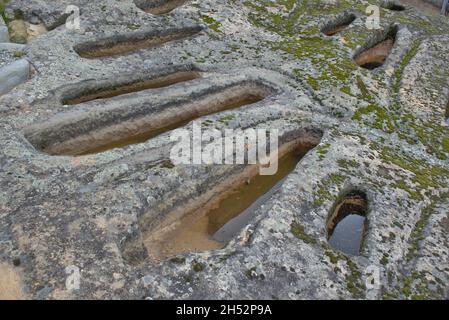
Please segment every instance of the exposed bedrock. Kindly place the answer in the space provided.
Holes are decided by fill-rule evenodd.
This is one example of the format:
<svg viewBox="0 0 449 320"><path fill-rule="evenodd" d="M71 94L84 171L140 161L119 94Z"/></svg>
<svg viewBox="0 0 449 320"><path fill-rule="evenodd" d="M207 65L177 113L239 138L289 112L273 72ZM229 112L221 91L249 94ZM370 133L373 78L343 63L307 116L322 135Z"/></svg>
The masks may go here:
<svg viewBox="0 0 449 320"><path fill-rule="evenodd" d="M404 1L382 8L379 29L366 28L366 4L359 1L221 1L11 0L5 8L5 18L29 27L42 26L22 45L0 43L0 294L0 298L49 299L259 299L447 299L449 284L448 249L449 135L448 114L449 88L449 18ZM176 142L172 137L181 131L188 139L199 122L203 133L231 132L232 141L242 138L249 128L279 132L279 175L264 179L257 171L267 166L259 162L247 164L178 163L170 157ZM79 6L79 29L66 23L68 5ZM188 144L204 152L215 146L215 139L193 140ZM247 140L247 151L260 145Z"/></svg>

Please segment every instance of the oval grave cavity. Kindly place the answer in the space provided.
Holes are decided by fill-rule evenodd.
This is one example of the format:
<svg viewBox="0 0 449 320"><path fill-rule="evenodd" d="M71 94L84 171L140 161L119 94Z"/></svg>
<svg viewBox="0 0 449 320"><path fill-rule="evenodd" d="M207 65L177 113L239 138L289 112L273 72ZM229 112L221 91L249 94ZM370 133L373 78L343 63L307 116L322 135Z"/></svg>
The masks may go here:
<svg viewBox="0 0 449 320"><path fill-rule="evenodd" d="M328 36L331 36L336 34L342 31L348 27L356 18L356 15L352 13L344 13L344 14L337 17L333 20L326 24L321 30L321 32Z"/></svg>
<svg viewBox="0 0 449 320"><path fill-rule="evenodd" d="M337 204L327 224L327 232L329 244L336 249L350 255L359 255L364 233L366 221L367 208L368 208L366 196L364 193L357 191L351 191Z"/></svg>

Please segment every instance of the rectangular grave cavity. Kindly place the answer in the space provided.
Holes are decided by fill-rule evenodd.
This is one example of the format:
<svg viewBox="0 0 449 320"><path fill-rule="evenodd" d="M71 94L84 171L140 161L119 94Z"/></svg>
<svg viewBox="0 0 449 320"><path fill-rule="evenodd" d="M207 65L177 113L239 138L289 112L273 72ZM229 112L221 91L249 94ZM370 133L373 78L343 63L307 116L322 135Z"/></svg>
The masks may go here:
<svg viewBox="0 0 449 320"><path fill-rule="evenodd" d="M131 75L124 77L117 76L117 79L101 80L90 80L77 84L66 86L61 96L61 103L65 105L73 105L99 99L104 99L118 96L130 93L151 89L163 88L180 83L197 79L201 77L201 73L192 67L185 67L171 72L155 75Z"/></svg>
<svg viewBox="0 0 449 320"><path fill-rule="evenodd" d="M397 34L399 27L394 25L387 28L383 33L379 33L370 40L367 43L354 57L354 61L360 66L367 69L372 70L378 68L384 64L392 49L396 40Z"/></svg>
<svg viewBox="0 0 449 320"><path fill-rule="evenodd" d="M80 155L97 153L146 141L158 135L182 126L191 121L200 117L226 110L247 106L262 100L274 92L272 88L260 83L251 81L243 81L211 89L206 89L181 99L156 105L147 102L143 102L131 107L125 103L80 112L75 112L58 115L46 122L29 127L24 132L26 138L36 149L52 155Z"/></svg>
<svg viewBox="0 0 449 320"><path fill-rule="evenodd" d="M132 240L128 242L123 251L124 257L131 263L138 263L144 257L149 257L153 260L160 261L184 253L221 249L245 227L256 219L257 210L270 199L273 194L279 190L287 177L295 168L303 157L321 141L322 133L317 130L302 130L289 133L280 138L278 170L274 175L259 175L259 164L244 166L221 177L211 177L200 189L204 191L183 201L174 201L175 205L161 214L162 218L150 219L144 215L140 220L140 234L137 240ZM147 253L142 253L142 248Z"/></svg>
<svg viewBox="0 0 449 320"><path fill-rule="evenodd" d="M331 36L336 34L342 31L348 27L356 18L356 14L349 12L344 12L344 13L338 16L334 19L328 22L321 28L321 32L328 36Z"/></svg>
<svg viewBox="0 0 449 320"><path fill-rule="evenodd" d="M193 27L177 28L170 28L159 30L155 30L144 32L136 32L128 34L121 34L98 40L90 41L76 45L73 49L82 57L92 59L129 53L141 49L156 47L169 42L188 38L198 33L203 29L199 26L191 26Z"/></svg>
<svg viewBox="0 0 449 320"><path fill-rule="evenodd" d="M329 243L332 247L349 255L359 255L364 234L368 204L366 194L356 190L347 192L343 198L339 201L332 211L327 222L327 235Z"/></svg>
<svg viewBox="0 0 449 320"><path fill-rule="evenodd" d="M445 115L445 120L448 125L449 125L449 99L446 106Z"/></svg>
<svg viewBox="0 0 449 320"><path fill-rule="evenodd" d="M187 2L187 0L134 0L135 5L142 10L148 13L154 14L156 15L168 13L177 8L181 6Z"/></svg>

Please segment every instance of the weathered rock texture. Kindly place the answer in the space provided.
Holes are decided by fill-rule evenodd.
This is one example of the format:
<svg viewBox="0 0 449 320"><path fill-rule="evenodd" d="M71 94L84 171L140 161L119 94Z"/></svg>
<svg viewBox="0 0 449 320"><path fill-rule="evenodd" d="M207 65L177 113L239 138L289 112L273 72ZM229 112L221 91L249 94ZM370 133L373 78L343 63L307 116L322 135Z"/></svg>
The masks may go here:
<svg viewBox="0 0 449 320"><path fill-rule="evenodd" d="M448 298L449 292L449 159L449 131L445 114L449 96L449 18L425 13L408 5L403 12L382 9L381 31L365 28L365 8L376 1L262 0L247 1L191 0L167 14L155 15L140 10L132 0L61 0L57 1L11 0L6 10L7 15L18 14L28 23L43 23L49 32L34 38L25 49L26 57L36 70L34 77L0 98L0 264L15 276L10 295L15 298L18 283L23 298L42 299L205 298L330 299L371 298L425 299ZM149 260L139 241L147 226L160 222L166 212L202 194L236 169L235 166L173 166L168 160L170 148L169 132L139 144L88 156L57 156L38 151L27 133L53 119L84 119L83 125L73 127L77 135L100 121L124 120L120 109L128 104L139 110L158 110L164 106L191 105L205 92L220 90L235 83L259 83L272 89L269 96L256 104L201 117L210 128L279 128L282 134L296 131L303 135L322 135L321 143L304 157L276 195L260 209L256 218L222 250L187 254L159 263ZM360 257L346 256L328 247L325 222L347 190L358 190L367 194L368 224ZM168 69L192 65L204 75L200 78L166 87L70 105L63 104L74 88L114 84L119 80L162 74ZM398 26L395 43L383 66L373 70L362 69L352 60L360 48L369 48L390 26ZM332 36L323 35L321 29L345 11L353 12L357 17L350 25ZM197 33L163 44L145 42L145 35L165 35L167 30L198 29ZM91 49L117 44L119 50L87 58L80 57L75 48L98 41ZM68 30L64 24L68 4L81 8L81 30ZM365 286L374 266L380 270L380 286ZM80 287L69 286L75 269L80 268ZM124 123L122 130L133 130Z"/></svg>
<svg viewBox="0 0 449 320"><path fill-rule="evenodd" d="M12 63L0 68L0 95L5 94L18 85L24 82L28 79L30 71L30 67L29 62L25 59L21 59Z"/></svg>

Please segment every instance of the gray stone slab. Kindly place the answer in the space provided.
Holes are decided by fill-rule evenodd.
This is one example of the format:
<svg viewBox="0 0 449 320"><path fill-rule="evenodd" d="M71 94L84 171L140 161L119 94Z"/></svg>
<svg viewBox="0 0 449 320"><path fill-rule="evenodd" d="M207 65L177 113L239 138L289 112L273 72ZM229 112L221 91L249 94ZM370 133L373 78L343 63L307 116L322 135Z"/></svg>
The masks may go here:
<svg viewBox="0 0 449 320"><path fill-rule="evenodd" d="M10 41L8 29L6 26L1 26L0 24L0 43L8 42Z"/></svg>
<svg viewBox="0 0 449 320"><path fill-rule="evenodd" d="M8 92L15 87L20 84L24 82L29 78L30 68L29 62L25 59L20 59L0 69L0 96Z"/></svg>

